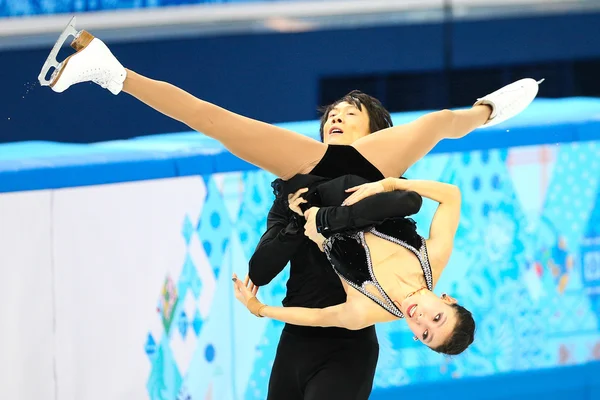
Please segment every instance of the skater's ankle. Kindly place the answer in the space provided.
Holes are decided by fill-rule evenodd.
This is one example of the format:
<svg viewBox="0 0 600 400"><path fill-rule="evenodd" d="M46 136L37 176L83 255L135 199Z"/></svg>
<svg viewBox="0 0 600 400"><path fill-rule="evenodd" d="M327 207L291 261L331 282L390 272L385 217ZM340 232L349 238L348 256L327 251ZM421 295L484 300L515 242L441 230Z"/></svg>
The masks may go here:
<svg viewBox="0 0 600 400"><path fill-rule="evenodd" d="M473 109L476 110L482 114L485 118L482 123L482 125L489 121L493 112L493 108L491 105L487 104L481 104L473 106Z"/></svg>

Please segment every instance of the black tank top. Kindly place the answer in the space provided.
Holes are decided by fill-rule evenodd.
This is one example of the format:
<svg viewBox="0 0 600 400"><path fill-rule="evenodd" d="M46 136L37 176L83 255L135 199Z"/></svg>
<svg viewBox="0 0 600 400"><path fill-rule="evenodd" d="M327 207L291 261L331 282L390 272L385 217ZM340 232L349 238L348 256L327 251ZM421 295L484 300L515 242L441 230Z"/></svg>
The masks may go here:
<svg viewBox="0 0 600 400"><path fill-rule="evenodd" d="M299 174L286 181L277 179L271 183L276 197L282 197L286 202L288 194L293 193L302 188L312 189L302 197L308 202L299 206L303 212L307 210L312 206L333 206L340 205L345 198L343 190L338 192L334 190L324 190L328 199L322 197L320 192L316 189L319 183L324 183L332 179L346 176L353 180L353 186L365 183L378 181L386 177L354 147L347 145L329 145L324 155L317 165L307 174Z"/></svg>
<svg viewBox="0 0 600 400"><path fill-rule="evenodd" d="M385 178L381 172L354 147L347 145L329 145L323 157L320 161L309 174L329 178L336 178L345 175L354 175L359 176L371 182L377 181Z"/></svg>

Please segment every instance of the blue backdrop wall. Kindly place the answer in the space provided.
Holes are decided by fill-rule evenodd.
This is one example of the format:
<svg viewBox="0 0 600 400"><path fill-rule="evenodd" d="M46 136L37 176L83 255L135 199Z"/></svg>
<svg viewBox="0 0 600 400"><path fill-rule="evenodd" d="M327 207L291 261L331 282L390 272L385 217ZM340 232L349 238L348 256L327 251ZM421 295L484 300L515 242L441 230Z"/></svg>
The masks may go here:
<svg viewBox="0 0 600 400"><path fill-rule="evenodd" d="M591 13L475 21L384 26L356 29L343 29L313 32L232 35L111 44L111 48L124 65L145 75L174 83L202 98L244 115L270 122L295 121L315 118L317 107L357 88L377 96L393 111L436 109L470 104L477 98L515 79L527 76L548 79L541 89L541 96L600 95L600 85L594 77L600 55L600 13ZM43 139L76 142L89 142L184 130L182 125L156 113L126 95L115 96L91 84L81 84L60 95L60 100L47 88L39 88L36 78L50 48L34 49L5 51L0 53L0 77L3 83L3 94L0 98L0 141ZM72 125L82 128L74 132Z"/></svg>

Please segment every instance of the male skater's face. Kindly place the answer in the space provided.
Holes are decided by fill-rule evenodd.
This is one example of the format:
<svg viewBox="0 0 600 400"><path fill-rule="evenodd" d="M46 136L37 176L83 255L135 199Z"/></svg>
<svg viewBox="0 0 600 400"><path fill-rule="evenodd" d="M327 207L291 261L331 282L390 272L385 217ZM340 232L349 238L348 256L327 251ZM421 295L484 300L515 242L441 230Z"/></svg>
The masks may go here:
<svg viewBox="0 0 600 400"><path fill-rule="evenodd" d="M329 113L323 128L324 144L350 145L357 140L370 134L369 117L365 106L360 110L352 104L345 102L341 102L334 107Z"/></svg>

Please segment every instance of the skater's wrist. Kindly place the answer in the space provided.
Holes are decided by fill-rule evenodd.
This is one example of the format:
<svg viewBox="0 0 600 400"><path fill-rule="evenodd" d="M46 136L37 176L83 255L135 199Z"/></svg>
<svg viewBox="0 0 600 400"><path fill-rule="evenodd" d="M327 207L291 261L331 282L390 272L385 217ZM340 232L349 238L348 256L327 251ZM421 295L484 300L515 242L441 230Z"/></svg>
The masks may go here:
<svg viewBox="0 0 600 400"><path fill-rule="evenodd" d="M264 317L261 313L261 311L267 306L263 304L255 297L251 297L248 302L247 305L248 310L254 315L258 317Z"/></svg>

